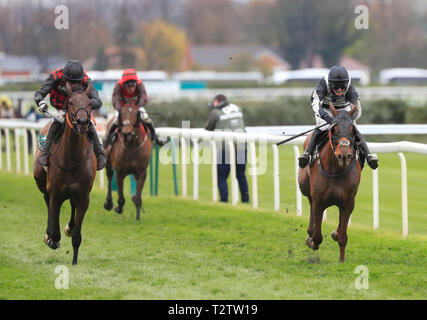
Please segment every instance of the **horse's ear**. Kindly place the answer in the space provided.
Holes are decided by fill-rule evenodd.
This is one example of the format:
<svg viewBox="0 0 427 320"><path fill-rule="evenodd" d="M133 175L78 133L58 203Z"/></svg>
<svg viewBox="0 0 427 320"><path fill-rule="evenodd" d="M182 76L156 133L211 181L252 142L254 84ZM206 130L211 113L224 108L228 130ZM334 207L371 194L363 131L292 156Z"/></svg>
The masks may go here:
<svg viewBox="0 0 427 320"><path fill-rule="evenodd" d="M72 92L72 89L70 84L67 80L65 85L67 92L68 96L71 96Z"/></svg>
<svg viewBox="0 0 427 320"><path fill-rule="evenodd" d="M338 113L331 101L329 101L329 104L331 112L334 117L336 117Z"/></svg>
<svg viewBox="0 0 427 320"><path fill-rule="evenodd" d="M92 83L88 85L85 91L86 95L89 96L91 91L92 91L93 87L93 84Z"/></svg>
<svg viewBox="0 0 427 320"><path fill-rule="evenodd" d="M336 135L338 134L338 125L336 124L334 124L331 129L333 134Z"/></svg>
<svg viewBox="0 0 427 320"><path fill-rule="evenodd" d="M348 113L348 114L351 118L357 109L357 104L353 106L352 107L351 109Z"/></svg>

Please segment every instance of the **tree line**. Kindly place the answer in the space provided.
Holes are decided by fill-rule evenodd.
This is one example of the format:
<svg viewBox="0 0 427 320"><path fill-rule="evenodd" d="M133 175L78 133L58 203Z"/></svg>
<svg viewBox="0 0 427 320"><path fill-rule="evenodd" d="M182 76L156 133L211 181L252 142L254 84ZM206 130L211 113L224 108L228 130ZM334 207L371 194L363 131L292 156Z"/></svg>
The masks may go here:
<svg viewBox="0 0 427 320"><path fill-rule="evenodd" d="M64 2L59 0L45 1L17 1L0 3L0 51L10 54L35 55L41 59L49 55L58 54L84 61L93 59L97 69L110 68L112 51L116 48L115 64L122 67L135 66L140 69L159 69L174 71L190 68L182 63L188 49L188 44L194 45L257 44L272 48L295 69L303 65L311 66L316 57L321 57L326 67L335 64L343 53L355 58L376 70L389 67L427 67L427 3L422 0L321 0L258 0L246 1L224 0L130 0L123 1L103 0L73 0L65 3L69 9L69 30L58 30L54 28L55 6ZM355 9L357 5L363 5L368 9L369 29L358 30L354 24L356 16Z"/></svg>

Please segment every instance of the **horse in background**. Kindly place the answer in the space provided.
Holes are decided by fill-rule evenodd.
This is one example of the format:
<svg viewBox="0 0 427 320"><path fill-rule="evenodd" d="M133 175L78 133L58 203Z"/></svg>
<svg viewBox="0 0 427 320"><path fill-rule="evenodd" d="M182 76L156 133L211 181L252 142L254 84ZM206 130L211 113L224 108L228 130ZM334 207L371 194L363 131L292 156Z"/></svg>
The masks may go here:
<svg viewBox="0 0 427 320"><path fill-rule="evenodd" d="M331 103L330 107L333 117L333 121L328 133L328 138L326 143L319 152L319 156L311 167L307 166L303 169L300 168L298 174L298 181L301 192L308 198L310 205L310 216L309 225L307 230L308 236L306 243L308 247L317 250L323 239L321 232L321 227L324 210L335 204L339 209L339 224L336 230L332 232L332 239L338 242L340 249L340 262L343 262L345 257L345 250L348 238L347 233L348 222L355 205L355 199L360 181L361 167L357 154L355 139L355 126L352 117L358 106L353 106L350 111L337 111ZM303 146L305 148L309 140L308 136Z"/></svg>
<svg viewBox="0 0 427 320"><path fill-rule="evenodd" d="M118 127L115 140L110 148L106 148L107 160L106 170L108 179L108 189L104 209L109 210L113 209L112 190L112 181L114 170L118 191L118 206L114 209L116 213L121 214L125 203L123 191L123 183L125 176L133 174L136 180L136 194L131 198L136 207L136 220L140 220L140 210L144 211L142 204L141 194L144 186L147 174L147 169L151 155L152 145L151 140L148 136L148 131L144 126L141 120L136 105L132 104L125 104L122 108L117 119L118 123ZM114 118L109 121L106 131L107 133L110 126L115 119Z"/></svg>
<svg viewBox="0 0 427 320"><path fill-rule="evenodd" d="M73 91L68 82L66 86L69 97L65 128L61 137L56 139L52 146L52 153L49 159L49 168L44 168L38 162L41 151L37 150L34 160L33 174L39 190L43 193L48 211L48 215L45 242L51 249L57 249L60 245L61 234L59 217L61 207L64 201L70 200L71 208L71 217L64 231L67 236L72 238L73 254L73 265L77 264L79 248L82 240L81 231L83 220L89 205L89 197L96 174L97 161L93 149L92 144L86 134L90 125L91 117L90 100L88 96L93 86L89 86L85 91L79 90ZM51 122L48 122L40 133L46 135Z"/></svg>

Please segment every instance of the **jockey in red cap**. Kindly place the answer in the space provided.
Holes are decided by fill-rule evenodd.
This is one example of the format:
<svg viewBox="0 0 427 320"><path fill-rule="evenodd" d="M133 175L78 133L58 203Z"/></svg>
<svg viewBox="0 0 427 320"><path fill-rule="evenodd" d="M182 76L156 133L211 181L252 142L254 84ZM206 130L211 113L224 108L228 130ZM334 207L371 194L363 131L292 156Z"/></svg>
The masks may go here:
<svg viewBox="0 0 427 320"><path fill-rule="evenodd" d="M113 91L112 102L114 109L118 112L120 112L123 105L131 102L137 106L141 119L148 127L151 133L151 139L155 141L160 146L164 145L164 142L160 141L155 133L154 125L144 107L148 103L148 98L146 90L142 80L139 79L135 70L130 68L125 70L124 71L120 80L116 84ZM113 134L117 128L117 115L116 117L116 121L113 122L103 142L104 148L106 148L114 142L112 138Z"/></svg>

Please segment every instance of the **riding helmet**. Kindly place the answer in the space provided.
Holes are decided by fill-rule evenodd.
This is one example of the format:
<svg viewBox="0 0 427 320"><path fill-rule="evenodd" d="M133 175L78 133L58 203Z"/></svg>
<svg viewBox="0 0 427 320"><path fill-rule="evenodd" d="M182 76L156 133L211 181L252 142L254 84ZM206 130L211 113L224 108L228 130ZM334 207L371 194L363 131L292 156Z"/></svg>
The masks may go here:
<svg viewBox="0 0 427 320"><path fill-rule="evenodd" d="M348 85L350 77L349 76L348 72L345 67L341 66L335 66L330 69L330 70L328 74L328 82L331 89L336 89L341 88L346 89Z"/></svg>
<svg viewBox="0 0 427 320"><path fill-rule="evenodd" d="M135 69L130 68L125 70L124 71L122 75L122 79L121 77L123 83L130 81L134 81L136 82L138 81L138 77L136 72Z"/></svg>
<svg viewBox="0 0 427 320"><path fill-rule="evenodd" d="M84 77L85 74L83 66L81 62L76 60L69 60L65 66L63 70L64 74L64 77L69 81L81 81Z"/></svg>

